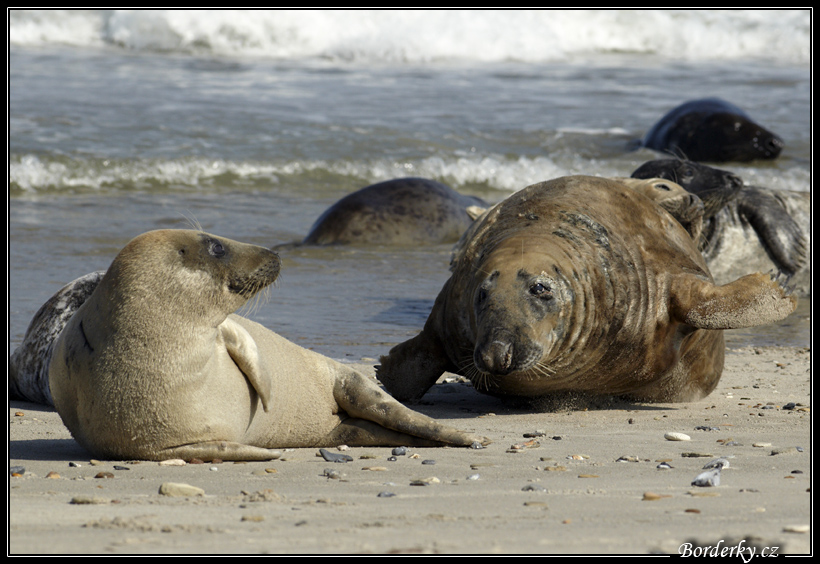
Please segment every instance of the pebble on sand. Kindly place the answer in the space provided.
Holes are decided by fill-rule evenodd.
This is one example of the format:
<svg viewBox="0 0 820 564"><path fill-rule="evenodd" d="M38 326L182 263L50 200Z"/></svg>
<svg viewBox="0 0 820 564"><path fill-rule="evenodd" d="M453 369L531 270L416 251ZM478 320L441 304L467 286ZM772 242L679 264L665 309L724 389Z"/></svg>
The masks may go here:
<svg viewBox="0 0 820 564"><path fill-rule="evenodd" d="M683 433L677 432L668 432L664 434L664 439L671 441L687 441L691 440L690 436Z"/></svg>
<svg viewBox="0 0 820 564"><path fill-rule="evenodd" d="M172 497L183 497L204 496L205 494L203 489L188 484L182 483L164 482L159 489L159 494Z"/></svg>

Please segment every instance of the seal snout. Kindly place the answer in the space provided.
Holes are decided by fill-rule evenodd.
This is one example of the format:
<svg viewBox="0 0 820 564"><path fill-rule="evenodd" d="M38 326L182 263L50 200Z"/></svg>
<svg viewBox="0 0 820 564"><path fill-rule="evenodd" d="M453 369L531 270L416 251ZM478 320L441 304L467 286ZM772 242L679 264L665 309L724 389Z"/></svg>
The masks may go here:
<svg viewBox="0 0 820 564"><path fill-rule="evenodd" d="M762 146L764 153L768 156L778 156L784 147L785 143L777 136L772 134L763 140Z"/></svg>
<svg viewBox="0 0 820 564"><path fill-rule="evenodd" d="M484 347L477 347L474 353L474 360L476 365L482 372L503 375L511 372L514 351L512 342L505 340L499 340L497 338Z"/></svg>

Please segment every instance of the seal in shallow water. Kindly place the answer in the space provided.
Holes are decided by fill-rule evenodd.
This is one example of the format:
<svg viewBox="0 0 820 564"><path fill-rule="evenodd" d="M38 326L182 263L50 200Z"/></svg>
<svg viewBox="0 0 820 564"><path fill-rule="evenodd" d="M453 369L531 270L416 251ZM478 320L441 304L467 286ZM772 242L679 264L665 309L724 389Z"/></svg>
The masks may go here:
<svg viewBox="0 0 820 564"><path fill-rule="evenodd" d="M446 282L420 335L394 347L382 360L377 375L389 392L402 401L418 400L445 370L467 376L479 391L502 396L540 397L555 392L582 392L623 396L643 401L693 401L711 393L723 370L724 344L722 329L759 325L780 320L793 311L797 302L769 275L754 273L723 286L713 284L707 266L692 238L671 215L649 199L616 180L579 176L561 178L526 187L497 205L483 217L457 259L450 279Z"/></svg>
<svg viewBox="0 0 820 564"><path fill-rule="evenodd" d="M694 161L724 162L729 161L750 161L760 159L773 159L778 157L784 145L782 139L750 119L748 115L735 105L718 98L706 98L686 102L667 113L647 132L642 141L642 146Z"/></svg>
<svg viewBox="0 0 820 564"><path fill-rule="evenodd" d="M657 177L672 180L703 199L706 206L701 248L713 275L718 282L728 281L755 270L764 271L775 268L792 277L791 281L800 295L810 295L810 267L809 254L811 231L811 202L809 193L784 190L776 190L758 186L744 186L742 180L733 173L690 161L675 159L661 159L646 162L632 173L632 177L645 179Z"/></svg>
<svg viewBox="0 0 820 564"><path fill-rule="evenodd" d="M145 233L125 245L90 295L67 322L55 342L49 370L50 390L56 409L76 440L96 457L120 459L269 459L278 456L277 448L352 445L470 445L477 438L442 425L399 404L373 382L351 368L295 345L260 325L231 313L275 280L279 272L279 257L270 250L193 230L162 230Z"/></svg>
<svg viewBox="0 0 820 564"><path fill-rule="evenodd" d="M487 206L480 198L463 195L442 183L422 178L401 178L370 185L344 197L329 208L318 218L303 241L304 244L356 244L409 245L423 243L455 242L472 221L467 210L471 205Z"/></svg>

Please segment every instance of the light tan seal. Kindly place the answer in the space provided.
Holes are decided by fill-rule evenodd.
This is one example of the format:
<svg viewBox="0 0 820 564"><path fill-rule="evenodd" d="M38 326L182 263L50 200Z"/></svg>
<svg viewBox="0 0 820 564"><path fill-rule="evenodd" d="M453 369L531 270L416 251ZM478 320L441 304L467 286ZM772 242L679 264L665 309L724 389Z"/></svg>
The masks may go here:
<svg viewBox="0 0 820 564"><path fill-rule="evenodd" d="M121 250L91 295L71 317L55 343L48 376L56 410L76 440L96 457L114 459L190 459L263 460L278 457L280 448L349 445L471 445L478 438L447 427L398 403L368 378L349 367L294 344L262 326L232 313L279 276L279 255L267 249L191 230L158 230L136 237Z"/></svg>
<svg viewBox="0 0 820 564"><path fill-rule="evenodd" d="M502 396L538 397L557 392L578 392L624 396L641 401L679 402L696 400L710 394L721 376L724 359L723 329L752 326L777 321L793 311L797 301L767 274L754 273L722 286L715 285L692 237L666 210L618 180L574 175L528 186L489 210L464 245L421 333L383 356L377 374L389 392L402 401L418 400L445 370L466 375L479 391Z"/></svg>

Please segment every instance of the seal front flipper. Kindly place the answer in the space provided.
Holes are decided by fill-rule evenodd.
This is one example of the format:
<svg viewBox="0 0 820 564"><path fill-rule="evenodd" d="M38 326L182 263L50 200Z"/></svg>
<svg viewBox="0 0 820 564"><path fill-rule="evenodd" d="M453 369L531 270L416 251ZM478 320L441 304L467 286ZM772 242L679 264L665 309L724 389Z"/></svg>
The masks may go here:
<svg viewBox="0 0 820 564"><path fill-rule="evenodd" d="M789 213L782 201L772 192L748 185L744 190L737 202L738 215L752 226L765 250L774 263L788 274L793 274L805 266L808 257L806 237L801 228Z"/></svg>
<svg viewBox="0 0 820 564"><path fill-rule="evenodd" d="M797 299L788 292L781 283L780 277L759 273L752 273L720 287L693 274L682 274L672 279L670 290L670 313L674 319L692 326L703 329L729 329L751 327L776 322L785 318L796 309Z"/></svg>
<svg viewBox="0 0 820 564"><path fill-rule="evenodd" d="M377 367L376 376L390 394L399 401L406 402L415 402L421 398L444 372L455 368L450 361L440 341L431 335L429 330L425 329L415 337L392 348L387 355L380 357L381 365Z"/></svg>
<svg viewBox="0 0 820 564"><path fill-rule="evenodd" d="M218 329L228 352L232 359L249 381L259 397L264 411L268 412L270 407L272 383L269 376L263 372L256 343L247 330L238 324L229 317L219 325Z"/></svg>

